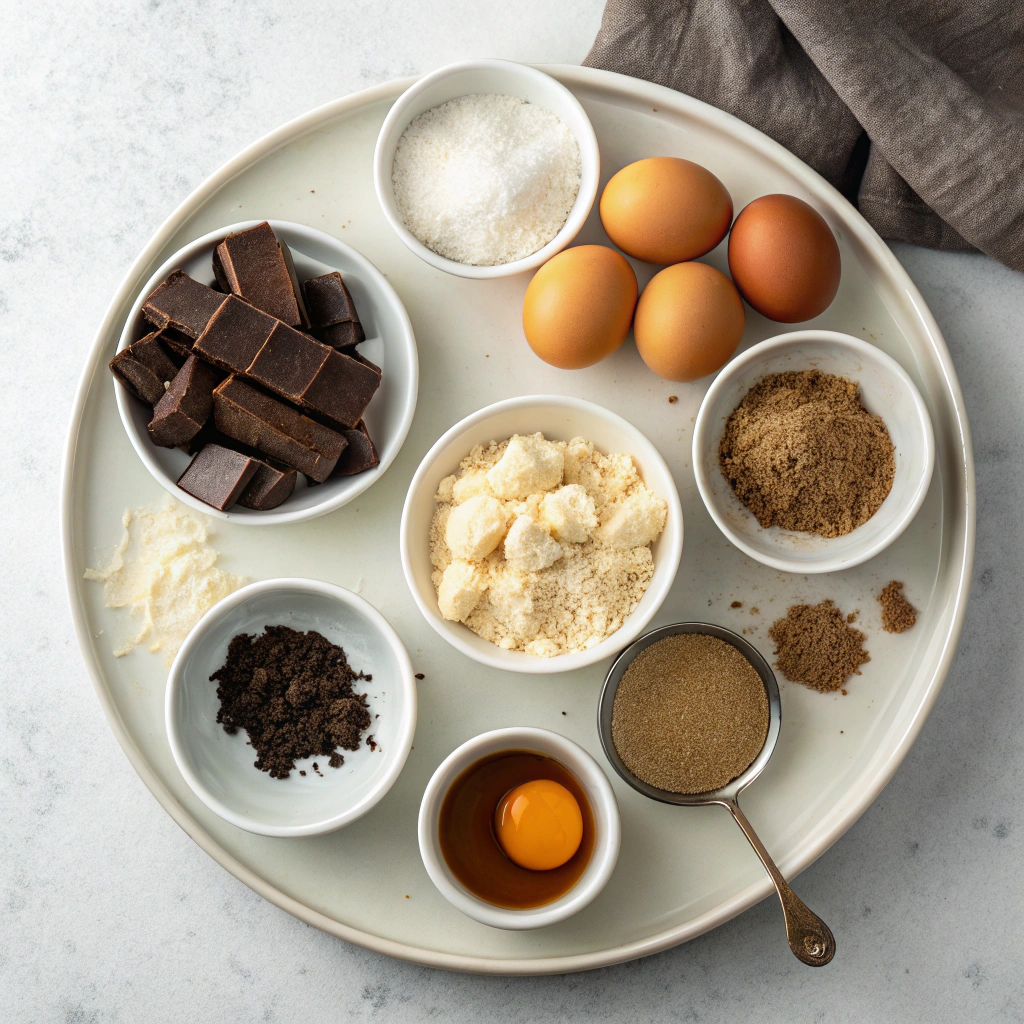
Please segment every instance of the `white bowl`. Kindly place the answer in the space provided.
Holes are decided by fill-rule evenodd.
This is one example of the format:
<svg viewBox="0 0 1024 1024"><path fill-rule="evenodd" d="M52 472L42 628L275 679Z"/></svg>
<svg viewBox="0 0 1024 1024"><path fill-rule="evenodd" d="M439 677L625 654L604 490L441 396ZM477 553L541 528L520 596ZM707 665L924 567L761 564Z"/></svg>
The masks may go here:
<svg viewBox="0 0 1024 1024"><path fill-rule="evenodd" d="M235 506L226 512L215 509L177 487L176 482L192 458L180 450L155 446L146 431L151 409L114 379L118 408L129 439L154 478L182 502L210 516L245 525L267 525L312 519L345 505L379 479L394 460L406 439L415 411L418 387L418 356L411 324L402 302L384 276L360 253L324 232L293 222L269 221L276 235L290 246L300 281L337 270L341 273L357 307L366 336L358 351L383 369L381 384L363 415L381 464L358 475L331 478L311 488L300 473L294 493L277 510L257 511ZM139 293L127 319L118 346L118 352L153 329L141 315L141 307L155 288L175 269L181 269L203 284L215 284L211 261L214 248L226 236L262 222L253 220L224 226L189 243L164 262Z"/></svg>
<svg viewBox="0 0 1024 1024"><path fill-rule="evenodd" d="M266 836L306 836L333 831L363 816L386 794L400 774L412 745L416 721L417 698L411 663L400 638L380 613L363 599L342 588L316 580L284 578L250 584L216 604L191 631L172 664L165 697L166 726L172 755L188 786L210 810L237 827ZM215 721L220 704L210 675L224 664L230 640L239 633L261 634L265 625L284 625L300 631L315 630L344 649L353 669L373 676L365 683L372 723L368 731L378 745L373 750L364 743L358 751L343 751L344 765L331 769L323 757L304 759L287 779L277 779L252 766L256 756L243 730L231 736ZM322 763L322 778L310 769L313 760Z"/></svg>
<svg viewBox="0 0 1024 1024"><path fill-rule="evenodd" d="M468 916L486 925L511 930L526 930L547 926L566 919L590 903L604 887L611 876L619 854L621 831L619 811L612 788L605 774L594 758L576 743L556 733L543 729L520 727L497 730L479 735L461 745L444 760L431 777L421 801L418 823L418 834L421 857L432 882L451 904ZM449 869L440 847L439 816L444 797L457 777L473 763L494 752L525 750L552 757L572 773L589 799L595 822L595 843L590 862L573 888L552 903L536 908L518 910L499 907L483 901L463 887Z"/></svg>
<svg viewBox="0 0 1024 1024"><path fill-rule="evenodd" d="M423 77L396 100L381 127L374 154L374 182L378 200L390 224L408 248L431 266L457 276L478 279L491 279L514 275L537 268L571 243L585 223L596 198L600 176L600 154L595 132L582 106L570 90L542 71L525 65L497 59L480 59L449 65ZM565 223L553 239L536 252L522 259L495 266L479 266L452 261L434 252L417 239L404 224L394 200L392 176L395 151L405 129L420 114L441 104L468 94L499 94L516 96L554 112L574 135L579 146L581 161L581 179L579 191Z"/></svg>
<svg viewBox="0 0 1024 1024"><path fill-rule="evenodd" d="M540 395L508 399L480 410L451 427L428 451L409 486L401 522L400 539L403 570L417 605L435 631L462 653L490 667L525 673L548 674L574 670L616 655L636 638L653 617L667 595L677 572L683 546L683 518L679 497L670 470L654 445L627 420L593 403L569 397ZM431 580L432 566L429 553L429 529L436 506L434 499L440 481L459 470L459 464L475 445L541 431L548 440L568 441L578 436L593 442L600 452L631 454L647 487L669 505L666 527L652 546L655 568L653 578L642 600L620 629L592 648L550 658L538 657L518 651L507 651L478 636L462 623L446 620L439 611L436 592Z"/></svg>
<svg viewBox="0 0 1024 1024"><path fill-rule="evenodd" d="M934 467L935 449L931 421L918 389L895 360L867 342L837 332L810 330L785 334L759 343L728 364L709 388L696 419L693 442L693 461L698 489L711 516L728 539L750 557L779 570L803 573L825 573L855 566L875 556L893 542L911 522L924 501ZM813 368L858 382L866 410L883 418L895 447L895 475L891 491L873 517L861 526L842 537L829 538L773 527L764 529L740 502L719 468L718 448L726 421L754 382L768 374Z"/></svg>

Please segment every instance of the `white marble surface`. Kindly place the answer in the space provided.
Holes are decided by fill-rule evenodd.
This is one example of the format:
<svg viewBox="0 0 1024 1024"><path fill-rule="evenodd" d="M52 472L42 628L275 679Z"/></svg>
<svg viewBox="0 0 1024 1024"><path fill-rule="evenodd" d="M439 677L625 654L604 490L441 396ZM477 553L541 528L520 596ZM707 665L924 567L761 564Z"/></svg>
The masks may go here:
<svg viewBox="0 0 1024 1024"><path fill-rule="evenodd" d="M841 949L832 966L815 972L798 965L784 945L780 912L773 899L693 943L645 960L589 974L518 980L449 975L383 958L327 937L264 902L203 854L157 806L115 743L83 668L67 611L57 532L58 466L66 421L80 367L109 298L136 253L168 212L202 179L249 141L312 106L353 90L470 55L579 63L598 25L601 0L519 0L515 5L454 0L337 0L333 3L123 1L109 5L7 0L0 35L0 378L7 382L0 616L0 1017L17 1022L284 1021L352 1020L551 1021L1018 1021L1024 1018L1021 859L1024 852L1024 744L1020 623L1024 427L1021 422L1023 279L981 256L943 255L901 245L896 250L938 317L960 375L974 432L979 497L976 575L960 651L933 713L896 778L848 835L800 877L798 890L835 928Z"/></svg>

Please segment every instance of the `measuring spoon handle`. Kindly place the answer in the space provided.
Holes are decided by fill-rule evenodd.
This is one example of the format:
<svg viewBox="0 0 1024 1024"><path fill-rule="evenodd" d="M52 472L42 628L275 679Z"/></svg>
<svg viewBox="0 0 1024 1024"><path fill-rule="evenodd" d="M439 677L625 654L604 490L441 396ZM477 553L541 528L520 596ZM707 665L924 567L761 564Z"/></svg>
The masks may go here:
<svg viewBox="0 0 1024 1024"><path fill-rule="evenodd" d="M836 950L835 940L829 927L805 905L789 886L735 800L731 799L724 802L762 862L773 881L779 896L784 915L789 945L795 956L805 964L812 966L822 966L831 962Z"/></svg>

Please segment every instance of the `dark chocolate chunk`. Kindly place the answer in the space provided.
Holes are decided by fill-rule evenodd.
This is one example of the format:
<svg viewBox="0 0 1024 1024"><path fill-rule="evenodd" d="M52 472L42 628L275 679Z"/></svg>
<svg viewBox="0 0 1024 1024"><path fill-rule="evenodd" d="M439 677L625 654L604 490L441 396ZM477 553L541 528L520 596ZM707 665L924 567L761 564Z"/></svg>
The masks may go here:
<svg viewBox="0 0 1024 1024"><path fill-rule="evenodd" d="M274 318L256 309L234 296L227 296L203 333L196 342L193 350L195 354L227 371L241 373L246 371L278 323Z"/></svg>
<svg viewBox="0 0 1024 1024"><path fill-rule="evenodd" d="M223 377L222 372L192 355L174 377L163 396L155 406L152 420L148 426L150 437L157 446L175 447L187 444L196 436L209 419L212 412L212 391Z"/></svg>
<svg viewBox="0 0 1024 1024"><path fill-rule="evenodd" d="M310 327L310 321L301 286L297 276L291 251L287 243L281 240L279 246L297 303L301 321L300 327L305 330Z"/></svg>
<svg viewBox="0 0 1024 1024"><path fill-rule="evenodd" d="M192 461L177 482L178 486L188 493L208 504L223 511L231 507L257 472L260 463L242 454L215 444L207 444Z"/></svg>
<svg viewBox="0 0 1024 1024"><path fill-rule="evenodd" d="M219 256L218 247L214 251L212 257L212 266L217 284L218 288L222 293L229 294L231 293L230 285Z"/></svg>
<svg viewBox="0 0 1024 1024"><path fill-rule="evenodd" d="M278 507L293 493L297 477L296 470L289 468L278 468L260 460L255 474L239 497L238 504L244 507L260 511L267 511Z"/></svg>
<svg viewBox="0 0 1024 1024"><path fill-rule="evenodd" d="M278 322L246 371L246 375L274 392L296 403L301 403L303 394L310 386L333 349L282 323Z"/></svg>
<svg viewBox="0 0 1024 1024"><path fill-rule="evenodd" d="M193 339L200 336L224 299L223 295L196 281L180 270L176 270L150 295L142 308L143 315L158 328L170 327Z"/></svg>
<svg viewBox="0 0 1024 1024"><path fill-rule="evenodd" d="M344 322L358 322L359 318L354 304L341 276L337 271L305 281L303 289L310 322L313 328L320 328Z"/></svg>
<svg viewBox="0 0 1024 1024"><path fill-rule="evenodd" d="M340 350L352 349L358 344L365 340L365 333L360 323L356 321L349 321L335 324L318 329L315 334L322 342Z"/></svg>
<svg viewBox="0 0 1024 1024"><path fill-rule="evenodd" d="M266 221L254 227L228 236L214 251L221 270L214 269L218 280L229 287L231 292L251 305L293 327L302 326L303 320L286 262L273 231Z"/></svg>
<svg viewBox="0 0 1024 1024"><path fill-rule="evenodd" d="M359 352L354 351L348 354L356 360L372 370L380 377L382 376L382 369Z"/></svg>
<svg viewBox="0 0 1024 1024"><path fill-rule="evenodd" d="M328 357L310 385L302 396L301 403L303 407L325 418L332 426L351 429L356 426L381 382L381 375L359 361L330 348Z"/></svg>
<svg viewBox="0 0 1024 1024"><path fill-rule="evenodd" d="M379 459L378 454L366 428L364 421L360 420L355 429L342 431L349 443L338 462L332 475L337 476L354 475L379 465Z"/></svg>
<svg viewBox="0 0 1024 1024"><path fill-rule="evenodd" d="M191 353L195 342L192 338L170 327L159 330L159 339L179 362L182 363Z"/></svg>
<svg viewBox="0 0 1024 1024"><path fill-rule="evenodd" d="M161 343L162 332L158 331L148 334L131 345L130 350L133 356L149 368L163 382L170 382L178 371L180 364L175 361Z"/></svg>
<svg viewBox="0 0 1024 1024"><path fill-rule="evenodd" d="M116 354L110 362L109 367L115 378L119 381L137 398L151 406L157 404L165 393L164 381L134 355L129 347Z"/></svg>
<svg viewBox="0 0 1024 1024"><path fill-rule="evenodd" d="M213 390L215 426L228 436L260 450L268 456L302 472L320 483L330 474L348 443L340 433L301 414L289 406L232 375Z"/></svg>

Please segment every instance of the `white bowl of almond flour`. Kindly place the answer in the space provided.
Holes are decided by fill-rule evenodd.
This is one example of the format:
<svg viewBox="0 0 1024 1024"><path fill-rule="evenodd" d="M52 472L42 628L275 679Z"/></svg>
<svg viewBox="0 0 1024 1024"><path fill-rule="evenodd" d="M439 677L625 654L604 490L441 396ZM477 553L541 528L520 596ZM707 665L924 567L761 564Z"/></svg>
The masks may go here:
<svg viewBox="0 0 1024 1024"><path fill-rule="evenodd" d="M682 553L684 516L670 470L653 444L624 418L589 402L561 396L526 396L491 405L455 424L428 452L409 486L401 524L401 556L405 575L416 602L430 625L455 648L484 665L516 672L542 674L570 671L613 657L640 634L662 605L673 583Z"/></svg>
<svg viewBox="0 0 1024 1024"><path fill-rule="evenodd" d="M461 277L484 279L508 276L535 269L570 244L584 224L596 198L600 174L600 157L596 136L582 105L568 89L542 71L512 62L491 59L468 61L442 68L421 79L397 99L381 127L374 156L374 186L384 214L407 247L433 267Z"/></svg>
<svg viewBox="0 0 1024 1024"><path fill-rule="evenodd" d="M935 457L933 430L925 402L908 374L890 356L866 341L831 331L799 331L756 344L725 367L708 390L694 426L693 461L697 485L709 513L727 538L747 555L776 569L801 573L832 572L864 563L894 542L912 522L928 493Z"/></svg>

